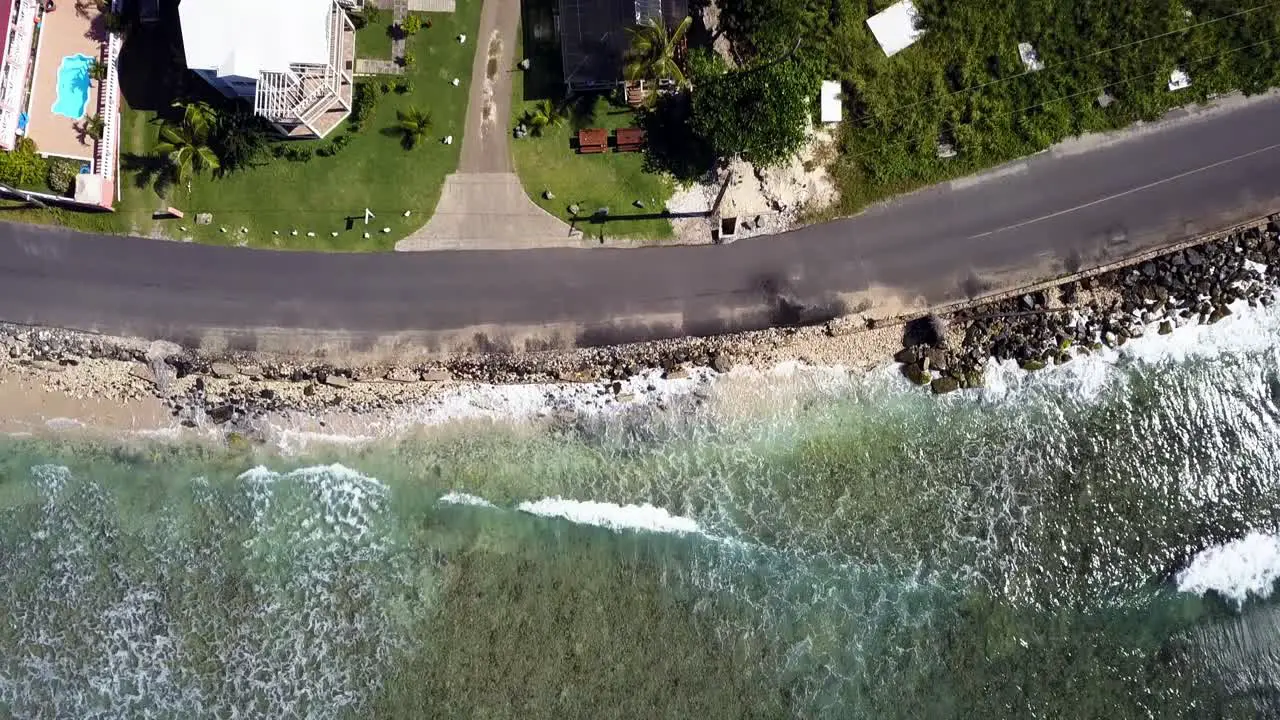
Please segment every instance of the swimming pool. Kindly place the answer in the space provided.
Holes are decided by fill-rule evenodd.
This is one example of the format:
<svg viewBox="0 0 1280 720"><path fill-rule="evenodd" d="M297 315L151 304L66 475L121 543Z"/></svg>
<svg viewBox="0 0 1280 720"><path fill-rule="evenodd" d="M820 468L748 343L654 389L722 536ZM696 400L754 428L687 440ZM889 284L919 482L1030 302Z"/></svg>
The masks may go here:
<svg viewBox="0 0 1280 720"><path fill-rule="evenodd" d="M58 70L57 81L57 97L52 107L53 113L75 120L84 117L88 102L91 83L90 70L94 58L81 54L64 57Z"/></svg>

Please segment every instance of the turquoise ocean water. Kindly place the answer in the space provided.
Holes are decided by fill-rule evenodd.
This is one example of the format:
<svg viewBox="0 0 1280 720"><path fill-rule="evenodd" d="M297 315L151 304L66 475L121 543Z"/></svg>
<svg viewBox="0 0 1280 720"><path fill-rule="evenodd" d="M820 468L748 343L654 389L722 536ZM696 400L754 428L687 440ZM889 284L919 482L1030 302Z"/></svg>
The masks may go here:
<svg viewBox="0 0 1280 720"><path fill-rule="evenodd" d="M468 422L376 442L291 455L146 440L0 438L0 716L17 718L376 717L1254 718L1280 716L1280 606L1272 599L1280 553L1280 315L1242 313L1221 324L1137 342L1122 356L1084 358L1035 375L995 371L988 390L934 399L886 372L859 379L819 370L719 384L704 404L602 416L546 427Z"/></svg>

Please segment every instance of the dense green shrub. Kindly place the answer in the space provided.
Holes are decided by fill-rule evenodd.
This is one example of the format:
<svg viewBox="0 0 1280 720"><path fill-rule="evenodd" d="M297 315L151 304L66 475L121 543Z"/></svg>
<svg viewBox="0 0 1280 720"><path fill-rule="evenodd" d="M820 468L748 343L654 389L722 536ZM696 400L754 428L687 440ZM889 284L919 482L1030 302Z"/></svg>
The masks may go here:
<svg viewBox="0 0 1280 720"><path fill-rule="evenodd" d="M35 143L28 137L21 137L12 152L0 152L0 182L7 185L34 188L47 181L48 165L46 160L38 155Z"/></svg>
<svg viewBox="0 0 1280 720"><path fill-rule="evenodd" d="M65 158L52 157L47 160L47 169L46 182L50 190L56 194L63 195L71 195L74 191L75 181L80 170L81 162Z"/></svg>
<svg viewBox="0 0 1280 720"><path fill-rule="evenodd" d="M413 91L413 84L411 80L407 79L401 79L396 83L395 90L398 94L406 94Z"/></svg>
<svg viewBox="0 0 1280 720"><path fill-rule="evenodd" d="M378 101L383 93L381 83L370 81L363 81L355 84L353 95L353 106L349 121L354 129L358 129L372 114L376 107Z"/></svg>
<svg viewBox="0 0 1280 720"><path fill-rule="evenodd" d="M410 13L400 24L402 31L407 35L411 36L416 34L422 29L423 25L422 19L418 16Z"/></svg>
<svg viewBox="0 0 1280 720"><path fill-rule="evenodd" d="M314 157L315 149L310 144L294 144L289 146L286 151L285 156L288 160L298 162L308 162Z"/></svg>
<svg viewBox="0 0 1280 720"><path fill-rule="evenodd" d="M379 81L379 95L386 95L394 90L396 82L389 78L384 78Z"/></svg>

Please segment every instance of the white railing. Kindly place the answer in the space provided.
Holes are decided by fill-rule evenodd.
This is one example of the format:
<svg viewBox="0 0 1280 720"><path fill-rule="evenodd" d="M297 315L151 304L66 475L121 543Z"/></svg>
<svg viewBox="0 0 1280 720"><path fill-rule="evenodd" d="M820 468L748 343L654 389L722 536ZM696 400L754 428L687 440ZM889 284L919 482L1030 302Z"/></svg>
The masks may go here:
<svg viewBox="0 0 1280 720"><path fill-rule="evenodd" d="M15 147L19 120L24 108L28 70L30 63L37 11L37 0L20 0L16 22L6 58L0 90L0 148L11 150Z"/></svg>
<svg viewBox="0 0 1280 720"><path fill-rule="evenodd" d="M112 32L108 37L106 56L106 75L100 88L99 113L103 125L101 137L97 143L96 164L94 171L108 181L114 181L118 138L119 96L118 69L118 57L122 43L118 36Z"/></svg>

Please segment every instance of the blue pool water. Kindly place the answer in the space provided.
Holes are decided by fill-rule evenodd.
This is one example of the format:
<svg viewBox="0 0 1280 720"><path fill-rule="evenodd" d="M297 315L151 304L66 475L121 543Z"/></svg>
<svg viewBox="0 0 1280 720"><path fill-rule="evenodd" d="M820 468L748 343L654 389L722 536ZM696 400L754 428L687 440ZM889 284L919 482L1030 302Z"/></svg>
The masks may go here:
<svg viewBox="0 0 1280 720"><path fill-rule="evenodd" d="M88 102L91 83L89 71L94 59L82 54L64 57L58 71L57 88L57 97L52 109L53 113L75 120L84 117Z"/></svg>

